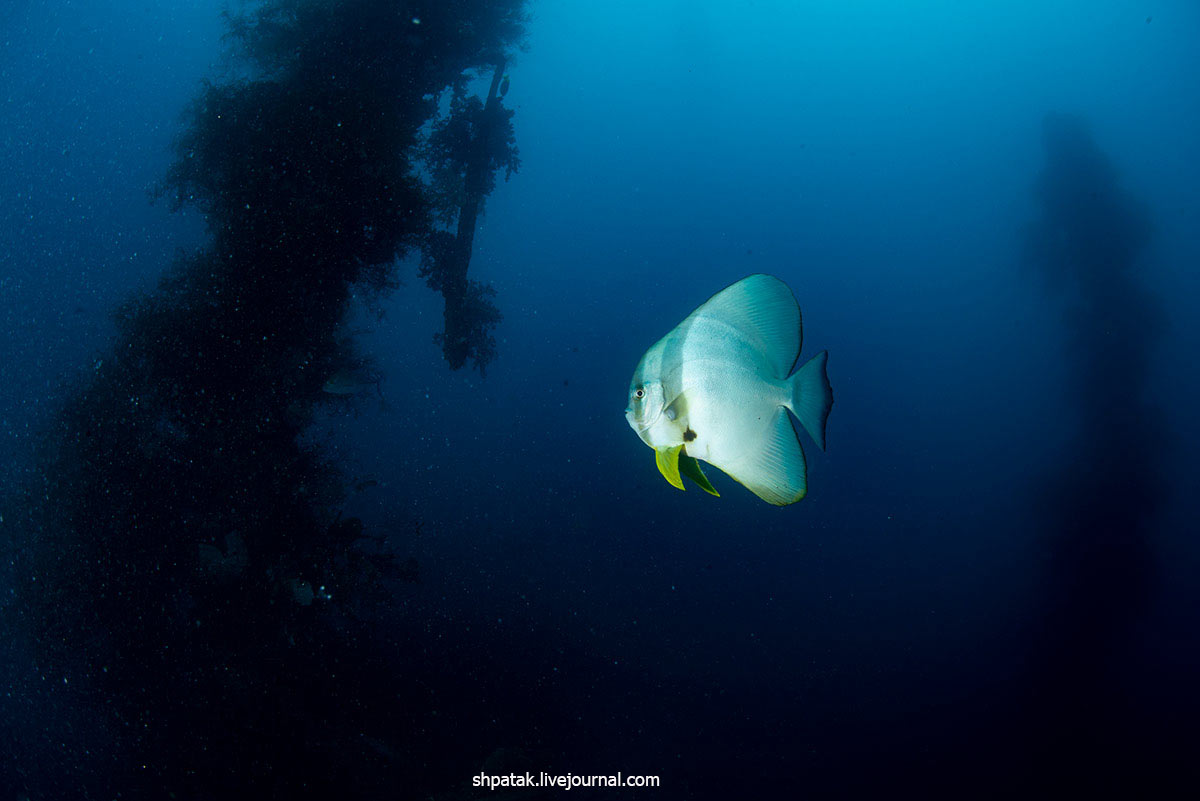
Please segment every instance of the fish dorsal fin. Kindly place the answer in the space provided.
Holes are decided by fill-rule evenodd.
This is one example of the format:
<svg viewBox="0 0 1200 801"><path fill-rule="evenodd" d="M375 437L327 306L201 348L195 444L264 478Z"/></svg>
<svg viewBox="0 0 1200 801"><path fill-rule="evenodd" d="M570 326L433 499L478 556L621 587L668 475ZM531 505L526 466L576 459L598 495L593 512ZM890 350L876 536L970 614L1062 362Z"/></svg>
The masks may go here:
<svg viewBox="0 0 1200 801"><path fill-rule="evenodd" d="M787 378L797 359L802 345L802 322L800 309L789 287L779 279L765 274L754 274L739 281L719 292L692 313L689 319L695 323L704 320L714 320L732 327L740 334L747 344L763 355L778 379Z"/></svg>
<svg viewBox="0 0 1200 801"><path fill-rule="evenodd" d="M802 500L807 492L806 460L799 440L786 410L779 406L770 425L763 428L758 441L753 443L744 456L727 464L717 464L719 468L767 502L779 506L787 505Z"/></svg>

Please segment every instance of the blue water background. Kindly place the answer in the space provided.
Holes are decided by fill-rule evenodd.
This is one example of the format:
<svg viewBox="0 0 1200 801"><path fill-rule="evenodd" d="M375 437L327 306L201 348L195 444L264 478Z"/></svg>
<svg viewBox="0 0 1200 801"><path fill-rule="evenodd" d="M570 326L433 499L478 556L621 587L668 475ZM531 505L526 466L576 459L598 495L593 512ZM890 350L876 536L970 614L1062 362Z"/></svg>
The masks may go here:
<svg viewBox="0 0 1200 801"><path fill-rule="evenodd" d="M1043 476L1069 461L1075 400L1067 395L1063 303L1025 262L1022 236L1039 211L1032 190L1043 161L1041 122L1049 111L1081 114L1129 192L1146 205L1155 230L1139 276L1160 299L1168 331L1152 356L1151 390L1169 428L1167 502L1154 540L1155 590L1130 646L1130 694L1167 725L1200 709L1190 678L1199 667L1196 513L1198 286L1200 193L1200 11L1191 2L726 2L535 3L528 45L508 67L522 169L487 200L470 269L498 289L500 357L486 374L448 371L431 336L441 328L441 301L405 266L406 285L352 322L385 373L381 394L323 418L315 433L355 475L380 482L350 499L352 509L421 561L423 580L402 603L425 631L431 671L460 693L453 705L495 708L494 741L502 746L541 726L579 744L574 769L658 773L694 791L710 778L750 772L777 789L798 771L826 788L858 761L927 760L977 716L991 714L993 694L1031 661L1026 634L1052 577L1034 503ZM231 74L213 1L168 4L21 2L0 14L0 233L0 441L5 482L17 482L63 383L105 357L114 306L159 277L175 250L203 243L202 221L147 202L199 80ZM774 273L792 286L804 312L804 358L826 348L835 398L825 454L808 442L810 495L801 505L776 510L717 474L721 498L669 488L622 416L629 377L643 351L716 290L752 272ZM0 708L18 719L25 709L11 692Z"/></svg>

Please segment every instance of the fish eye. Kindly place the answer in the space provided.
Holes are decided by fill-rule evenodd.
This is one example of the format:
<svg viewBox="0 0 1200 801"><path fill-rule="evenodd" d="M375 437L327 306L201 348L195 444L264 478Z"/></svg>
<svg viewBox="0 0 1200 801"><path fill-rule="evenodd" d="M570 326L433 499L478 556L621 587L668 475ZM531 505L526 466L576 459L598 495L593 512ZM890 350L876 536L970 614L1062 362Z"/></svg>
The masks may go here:
<svg viewBox="0 0 1200 801"><path fill-rule="evenodd" d="M634 394L635 398L640 399L644 398L646 394L644 388L639 387L635 390Z"/></svg>

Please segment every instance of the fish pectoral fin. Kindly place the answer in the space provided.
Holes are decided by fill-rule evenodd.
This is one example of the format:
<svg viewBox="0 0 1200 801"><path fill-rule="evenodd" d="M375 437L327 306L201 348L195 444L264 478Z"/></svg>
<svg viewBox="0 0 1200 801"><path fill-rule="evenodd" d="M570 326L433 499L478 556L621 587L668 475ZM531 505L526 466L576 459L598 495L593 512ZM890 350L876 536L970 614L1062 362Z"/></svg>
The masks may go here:
<svg viewBox="0 0 1200 801"><path fill-rule="evenodd" d="M679 462L683 444L668 448L659 448L655 449L657 467L667 481L673 486L681 490L685 490L680 473Z"/></svg>
<svg viewBox="0 0 1200 801"><path fill-rule="evenodd" d="M679 468L682 475L686 476L706 492L716 497L721 497L702 470L698 460L684 453L679 456Z"/></svg>
<svg viewBox="0 0 1200 801"><path fill-rule="evenodd" d="M681 393L665 408L664 413L669 421L675 421L681 417L686 416L687 412L687 400L683 392Z"/></svg>

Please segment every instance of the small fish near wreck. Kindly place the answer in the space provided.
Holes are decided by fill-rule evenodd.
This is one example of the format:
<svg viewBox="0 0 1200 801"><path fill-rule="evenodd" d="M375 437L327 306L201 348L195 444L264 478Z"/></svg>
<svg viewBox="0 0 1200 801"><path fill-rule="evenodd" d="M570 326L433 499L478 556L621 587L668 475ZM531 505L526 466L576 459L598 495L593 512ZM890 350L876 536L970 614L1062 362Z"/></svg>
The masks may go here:
<svg viewBox="0 0 1200 801"><path fill-rule="evenodd" d="M657 467L670 484L682 490L684 475L711 495L719 495L698 464L700 460L714 465L772 505L784 506L802 500L807 493L807 467L803 449L789 412L823 451L825 447L825 429L833 398L826 371L827 351L818 353L793 373L802 345L801 311L788 285L773 276L756 273L715 294L643 355L631 381L626 419L642 440L655 450Z"/></svg>

